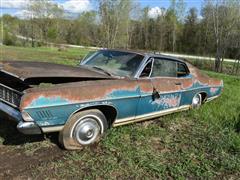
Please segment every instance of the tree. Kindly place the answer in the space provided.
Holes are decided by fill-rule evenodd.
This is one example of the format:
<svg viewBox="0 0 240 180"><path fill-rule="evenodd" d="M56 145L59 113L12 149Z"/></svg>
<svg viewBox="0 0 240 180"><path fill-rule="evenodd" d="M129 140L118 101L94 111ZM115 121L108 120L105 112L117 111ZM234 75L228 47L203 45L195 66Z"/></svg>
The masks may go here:
<svg viewBox="0 0 240 180"><path fill-rule="evenodd" d="M76 28L75 30L76 32L76 37L78 40L78 44L89 45L97 45L99 44L98 33L97 17L97 13L94 11L89 11L91 12L86 12L82 13L76 21L75 21L77 30Z"/></svg>
<svg viewBox="0 0 240 180"><path fill-rule="evenodd" d="M128 33L129 29L130 15L132 4L130 0L99 0L99 7L100 25L101 37L104 37L100 40L102 41L102 45L109 48L113 48L117 45L116 44L120 47L128 47Z"/></svg>
<svg viewBox="0 0 240 180"><path fill-rule="evenodd" d="M240 16L239 8L240 6L240 2L236 0L229 1L225 0L207 0L204 7L205 14L204 12L205 17L203 18L207 19L208 24L214 40L216 52L215 69L215 71L219 71L223 68L221 68L221 64L223 63L224 57L226 53L226 46L228 43L230 36L236 27L237 23L239 22Z"/></svg>
<svg viewBox="0 0 240 180"><path fill-rule="evenodd" d="M185 22L183 29L183 33L181 41L182 45L182 50L186 53L196 54L197 52L197 48L199 43L198 38L199 27L197 13L197 9L195 8L191 8L188 13L186 17Z"/></svg>
<svg viewBox="0 0 240 180"><path fill-rule="evenodd" d="M56 39L56 35L53 35L53 34L57 32L59 27L58 20L58 19L63 18L63 12L64 14L63 8L54 3L50 0L39 0L37 1L31 1L28 7L28 11L31 12L28 14L31 24L31 32L32 43L34 38L38 38L42 40L48 40L49 36L51 36L50 39L51 39L55 36ZM39 29L41 33L41 34L34 32ZM35 36L38 35L38 37Z"/></svg>
<svg viewBox="0 0 240 180"><path fill-rule="evenodd" d="M174 0L170 0L170 6L168 10L169 22L172 27L171 28L172 33L171 31L172 39L171 37L172 45L172 52L175 52L176 48L177 34L179 30L181 23L183 20L186 4L185 5L184 0L177 0L179 1Z"/></svg>

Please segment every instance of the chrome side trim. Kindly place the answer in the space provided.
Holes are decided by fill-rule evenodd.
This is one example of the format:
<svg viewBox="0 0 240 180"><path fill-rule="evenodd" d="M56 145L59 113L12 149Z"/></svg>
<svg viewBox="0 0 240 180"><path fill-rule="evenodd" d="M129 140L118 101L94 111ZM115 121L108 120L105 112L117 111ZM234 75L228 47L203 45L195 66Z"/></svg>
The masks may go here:
<svg viewBox="0 0 240 180"><path fill-rule="evenodd" d="M114 127L127 124L131 123L136 122L144 121L145 120L154 118L169 114L175 112L177 112L187 110L191 108L191 105L185 105L183 106L182 106L174 108L169 109L147 114L141 115L134 117L125 118L121 119L118 119L114 122L113 127Z"/></svg>
<svg viewBox="0 0 240 180"><path fill-rule="evenodd" d="M213 96L209 98L208 97L206 102L209 102L219 97L221 95L215 95L217 96Z"/></svg>
<svg viewBox="0 0 240 180"><path fill-rule="evenodd" d="M64 127L64 125L59 125L61 126L55 126L45 127L41 127L43 133L57 132L61 131Z"/></svg>

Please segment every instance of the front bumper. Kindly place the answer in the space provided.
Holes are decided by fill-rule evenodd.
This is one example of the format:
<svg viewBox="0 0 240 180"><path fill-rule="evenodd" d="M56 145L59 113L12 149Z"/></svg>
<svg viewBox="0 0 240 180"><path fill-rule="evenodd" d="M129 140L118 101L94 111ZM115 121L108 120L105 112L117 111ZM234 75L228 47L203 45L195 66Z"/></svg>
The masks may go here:
<svg viewBox="0 0 240 180"><path fill-rule="evenodd" d="M24 134L30 135L35 134L42 134L42 132L39 126L34 122L26 122L20 121L17 126L18 131Z"/></svg>
<svg viewBox="0 0 240 180"><path fill-rule="evenodd" d="M24 134L42 134L41 128L34 122L24 122L22 118L21 112L14 108L0 101L0 111L7 115L9 119L13 120L18 123L17 127L18 131Z"/></svg>

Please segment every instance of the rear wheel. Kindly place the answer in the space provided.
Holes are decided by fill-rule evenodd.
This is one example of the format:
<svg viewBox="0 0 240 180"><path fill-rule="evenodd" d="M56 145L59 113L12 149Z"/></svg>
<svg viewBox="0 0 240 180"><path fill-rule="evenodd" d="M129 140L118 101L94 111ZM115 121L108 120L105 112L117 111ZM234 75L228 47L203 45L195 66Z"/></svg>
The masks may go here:
<svg viewBox="0 0 240 180"><path fill-rule="evenodd" d="M193 97L192 104L192 108L199 108L201 106L202 102L202 95L201 94L197 94Z"/></svg>
<svg viewBox="0 0 240 180"><path fill-rule="evenodd" d="M90 145L95 143L97 142L108 127L107 121L105 117L102 112L96 109L92 110L88 110L79 112L73 115L65 125L63 129L59 134L59 141L64 148L69 150L73 150L80 149L84 146Z"/></svg>

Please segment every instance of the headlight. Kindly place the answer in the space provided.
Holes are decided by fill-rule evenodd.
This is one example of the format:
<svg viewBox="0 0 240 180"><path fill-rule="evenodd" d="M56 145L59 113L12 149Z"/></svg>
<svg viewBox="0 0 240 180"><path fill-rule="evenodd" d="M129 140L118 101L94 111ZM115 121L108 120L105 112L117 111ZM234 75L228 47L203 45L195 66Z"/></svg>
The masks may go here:
<svg viewBox="0 0 240 180"><path fill-rule="evenodd" d="M22 113L22 117L24 121L34 121L32 118L27 112L23 111Z"/></svg>

